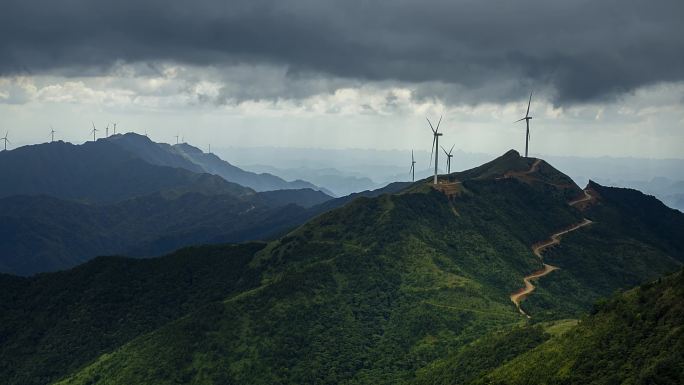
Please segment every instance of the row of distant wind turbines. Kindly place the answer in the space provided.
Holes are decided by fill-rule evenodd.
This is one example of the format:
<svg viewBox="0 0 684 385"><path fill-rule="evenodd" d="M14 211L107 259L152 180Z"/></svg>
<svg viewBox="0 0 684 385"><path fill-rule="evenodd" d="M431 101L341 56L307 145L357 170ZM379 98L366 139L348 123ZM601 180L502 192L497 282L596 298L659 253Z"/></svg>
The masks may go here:
<svg viewBox="0 0 684 385"><path fill-rule="evenodd" d="M432 124L429 118L426 119L433 133L433 142L432 144L429 165L432 161L433 153L435 158L434 169L433 184L438 185L438 159L439 150L441 147L447 158L447 174L451 174L450 169L452 153L454 146L453 144L449 151L444 148L439 146L439 137L444 135L438 131L442 120L441 115L438 122L436 129ZM522 118L514 122L515 123L525 120L526 122L525 157L526 159L528 156L529 142L530 138L529 121L533 118L529 115L532 95L532 91L528 101L528 105L525 117ZM412 181L415 181L415 165L416 163L413 151L411 153L411 166L409 172L412 178Z"/></svg>
<svg viewBox="0 0 684 385"><path fill-rule="evenodd" d="M0 141L4 141L4 150L7 150L7 143L11 144L11 142L8 138L9 131L6 131L5 136L0 138ZM93 136L93 141L97 141L97 134L100 130L96 129L94 122L91 122L93 127L90 132ZM57 131L50 125L50 132L51 142L54 142L55 138L55 134ZM178 135L175 135L176 140L176 144L179 144L179 139L184 142L184 138ZM109 124L105 128L105 137L109 137L109 128L110 128ZM117 123L113 123L113 135L117 135L116 134ZM147 131L145 131L144 136L148 137ZM209 152L211 152L210 147L209 148Z"/></svg>

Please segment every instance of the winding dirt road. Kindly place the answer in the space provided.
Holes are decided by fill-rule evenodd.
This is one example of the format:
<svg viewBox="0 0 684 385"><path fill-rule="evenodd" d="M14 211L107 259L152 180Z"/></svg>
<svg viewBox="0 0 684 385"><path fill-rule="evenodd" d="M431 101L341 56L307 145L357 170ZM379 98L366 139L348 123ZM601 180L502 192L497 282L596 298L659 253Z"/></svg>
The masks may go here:
<svg viewBox="0 0 684 385"><path fill-rule="evenodd" d="M529 318L531 317L528 314L524 312L520 306L520 302L536 288L531 282L531 280L537 279L546 275L555 270L559 269L558 267L543 263L544 268L533 273L525 277L524 278L525 287L510 295L511 300L516 306L519 312Z"/></svg>
<svg viewBox="0 0 684 385"><path fill-rule="evenodd" d="M583 190L584 196L584 197L574 200L568 203L571 206L575 206L581 203L589 201L593 199L592 195L586 190Z"/></svg>
<svg viewBox="0 0 684 385"><path fill-rule="evenodd" d="M555 233L546 241L536 244L532 246L532 252L543 262L543 269L534 272L523 279L525 286L511 295L510 298L520 313L528 318L531 318L520 306L521 301L535 290L535 286L530 281L538 279L560 268L544 263L542 254L544 250L560 243L560 238L566 234L593 223L591 220L584 218L583 221L567 229ZM587 190L583 190L585 196L567 203L571 206L575 206L593 199L592 195ZM533 172L533 168L539 163L538 159L527 173Z"/></svg>

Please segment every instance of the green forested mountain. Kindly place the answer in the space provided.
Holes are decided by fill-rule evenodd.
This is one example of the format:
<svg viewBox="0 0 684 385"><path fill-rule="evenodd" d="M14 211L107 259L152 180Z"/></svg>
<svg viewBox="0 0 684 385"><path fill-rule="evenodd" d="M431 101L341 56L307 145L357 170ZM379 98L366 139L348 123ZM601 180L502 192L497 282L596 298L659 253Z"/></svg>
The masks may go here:
<svg viewBox="0 0 684 385"><path fill-rule="evenodd" d="M587 205L571 206L568 201L583 195L583 191L548 164L511 152L474 170L450 175L454 183L442 185L439 191L422 181L397 192L370 198L363 197L318 216L278 240L246 250L237 246L191 249L159 259L132 262L123 258L100 258L73 270L30 278L2 277L3 297L13 312L3 311L0 360L12 361L0 373L0 382L12 384L60 383L65 384L231 384L338 384L465 383L477 380L549 341L549 334L572 327L573 322L559 320L584 316L595 298L679 269L683 258L674 233L662 232L644 219L649 237L615 226L611 220L634 218L628 207L649 199L590 185L597 193ZM169 316L141 328L138 320L149 316L137 301L150 291L156 294L183 277L187 268L212 255L221 263L227 258L231 274L210 267L160 301L163 307L181 297L193 304L164 310ZM545 253L560 268L534 283L539 286L522 304L530 319L519 312L508 297L523 285L523 277L543 266L530 247L581 221L590 216L594 223L563 236L560 246ZM109 269L144 263L157 265L159 269L134 275L105 273ZM214 273L225 278L224 286L202 285L202 302L191 297L201 279L216 283ZM85 287L71 286L84 280L79 274L88 268L88 276L107 277L108 283L103 287L90 280ZM98 295L64 306L75 293L92 291ZM565 250L583 257L587 268L563 258ZM84 332L75 333L71 327L54 328L55 318ZM657 218L660 208L656 205L642 215ZM103 344L96 341L103 335L120 337ZM682 218L672 214L671 223L681 223ZM57 315L45 310L58 307L63 310ZM126 287L126 297L118 296L119 287ZM597 261L609 260L610 270ZM585 250L582 238L592 242Z"/></svg>
<svg viewBox="0 0 684 385"><path fill-rule="evenodd" d="M147 259L133 259L117 257L101 257L68 271L39 275L30 279L0 274L0 384L46 384L141 335L192 312L241 292L259 285L258 269L251 269L248 265L254 253L265 246L255 243L236 246L210 246L185 249L163 258Z"/></svg>

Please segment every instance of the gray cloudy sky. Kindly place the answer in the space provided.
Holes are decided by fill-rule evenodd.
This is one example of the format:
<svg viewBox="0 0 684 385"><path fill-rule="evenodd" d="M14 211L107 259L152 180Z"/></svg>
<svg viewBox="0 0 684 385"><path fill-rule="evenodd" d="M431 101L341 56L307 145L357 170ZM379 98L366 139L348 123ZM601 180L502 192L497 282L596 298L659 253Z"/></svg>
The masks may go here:
<svg viewBox="0 0 684 385"><path fill-rule="evenodd" d="M423 117L444 114L445 141L465 151L498 153L512 147L522 150L524 127L510 123L523 116L528 92L533 88L532 154L680 157L684 146L684 3L680 0L454 1L422 0L372 1L277 0L195 1L141 0L3 0L0 15L0 129L10 130L15 145L45 140L51 123L64 139L76 142L86 140L91 119L99 126L118 120L122 129L148 131L157 141L170 141L177 132L199 146L210 141L219 145L406 149L428 147L432 142Z"/></svg>

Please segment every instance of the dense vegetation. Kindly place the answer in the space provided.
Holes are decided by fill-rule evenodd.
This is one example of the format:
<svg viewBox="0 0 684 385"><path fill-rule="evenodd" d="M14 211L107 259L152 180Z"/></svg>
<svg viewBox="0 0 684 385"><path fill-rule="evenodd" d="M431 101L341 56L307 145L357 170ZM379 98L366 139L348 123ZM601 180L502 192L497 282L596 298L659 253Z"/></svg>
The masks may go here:
<svg viewBox="0 0 684 385"><path fill-rule="evenodd" d="M614 237L600 246L594 259L624 254L624 242L634 249L654 251L647 254L632 253L618 268L629 280L616 275L616 270L586 268L591 277L582 282L582 265L560 264L561 269L540 280L541 288L523 303L532 315L531 323L510 303L509 294L522 286L522 278L542 266L529 247L556 231L581 221L585 214L567 204L567 197L579 194L578 188L564 184L564 177L547 164L523 178L499 178L509 170L526 171L533 160L510 153L478 169L454 175L462 181L457 194L449 197L419 182L399 192L371 198L360 197L340 208L325 212L285 236L239 255L229 273L206 273L209 278L226 274L226 286L204 285L202 300L187 300L194 305L171 307L175 312L147 329L135 327L139 322L106 323L112 313L98 308L99 301L76 303L59 315L65 324L90 314L78 327L91 331L82 346L96 346L94 354L87 349L54 366L49 359L70 355L67 348L74 345L72 328L56 328L47 341L39 337L48 323L31 324L36 307L51 309L66 302L54 302L75 294L65 286L72 271L26 279L6 277L3 296L11 299L12 317L3 331L0 357L17 357L0 371L0 383L33 384L57 381L61 384L219 384L339 384L441 384L477 381L486 374L494 380L514 362L560 338L573 322L541 322L582 315L588 296L615 290L677 266L676 258L641 238L612 229ZM97 297L110 307L108 300L119 287L145 287L125 274L106 274L105 261L124 263L125 259L98 259L85 266L104 273L112 282ZM182 278L186 263L206 253L189 248L174 264L162 264L164 271L140 273L170 284ZM35 302L16 299L26 287L50 279L50 295L39 297ZM587 290L576 297L546 285L558 279L571 289ZM604 227L591 225L576 234L600 240ZM138 306L130 306L127 319L138 320L150 316ZM107 335L122 336L103 347L92 341L106 330ZM231 245L207 249L227 257L241 249ZM180 288L168 297L188 298L183 291L195 292L194 283ZM558 259L567 242L566 238L555 252ZM618 215L631 215L616 205ZM38 330L24 339L24 330ZM667 232L660 243L671 243ZM41 355L46 348L53 358ZM38 312L37 321L48 317ZM20 328L19 315L26 321Z"/></svg>
<svg viewBox="0 0 684 385"><path fill-rule="evenodd" d="M514 327L495 331L465 346L454 354L449 355L429 366L422 369L417 373L416 385L451 384L466 384L479 379L494 369L537 346L548 339L549 335L539 326L531 326L522 327L514 326Z"/></svg>
<svg viewBox="0 0 684 385"><path fill-rule="evenodd" d="M34 197L22 196L0 199L0 272L26 275L69 268L99 255L157 256L185 246L268 239L279 235L301 224L318 211L287 203L287 199L297 199L298 190L287 190L289 196L278 198L278 192L274 192L265 198L258 195L239 199L231 195L212 195L191 193L169 199L158 193L108 205L91 205L45 197Z"/></svg>
<svg viewBox="0 0 684 385"><path fill-rule="evenodd" d="M252 257L265 244L247 244L238 246L210 246L185 249L163 258L140 260L116 257L101 257L69 271L42 275L32 278L22 278L0 274L0 384L45 384L78 368L82 365L144 333L150 332L167 323L208 304L229 297L232 293L245 291L258 285L258 271L247 266Z"/></svg>
<svg viewBox="0 0 684 385"><path fill-rule="evenodd" d="M680 273L648 283L596 305L591 316L586 318L575 328L560 337L552 339L509 362L486 377L479 383L488 384L679 384L684 383L684 303L684 273Z"/></svg>

